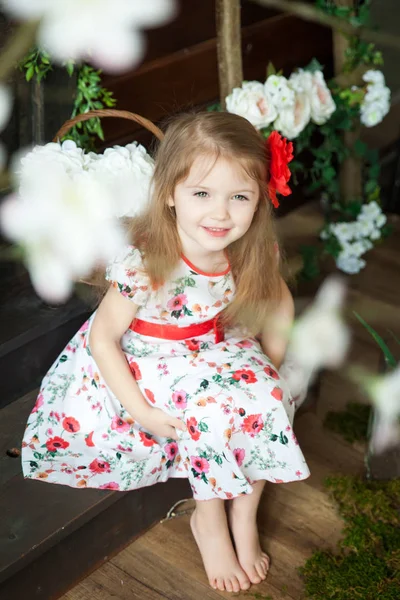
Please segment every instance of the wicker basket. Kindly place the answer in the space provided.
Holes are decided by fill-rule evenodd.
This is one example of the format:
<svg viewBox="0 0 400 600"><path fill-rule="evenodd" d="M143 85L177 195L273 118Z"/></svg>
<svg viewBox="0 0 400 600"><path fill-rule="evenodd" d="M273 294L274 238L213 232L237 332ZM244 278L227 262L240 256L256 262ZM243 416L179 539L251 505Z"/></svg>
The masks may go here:
<svg viewBox="0 0 400 600"><path fill-rule="evenodd" d="M80 114L66 121L53 138L53 142L56 142L63 138L73 126L80 122L88 120L95 117L103 117L124 118L136 122L151 132L160 140L162 140L164 136L163 132L149 120L137 114L125 111L110 109L102 109L100 110L93 110L86 113Z"/></svg>

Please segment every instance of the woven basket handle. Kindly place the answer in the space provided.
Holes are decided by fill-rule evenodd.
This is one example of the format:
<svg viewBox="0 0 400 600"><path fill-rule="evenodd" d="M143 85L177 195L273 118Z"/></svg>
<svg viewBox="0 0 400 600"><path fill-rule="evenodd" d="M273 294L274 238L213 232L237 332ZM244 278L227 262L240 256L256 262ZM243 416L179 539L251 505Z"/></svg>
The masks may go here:
<svg viewBox="0 0 400 600"><path fill-rule="evenodd" d="M125 111L110 109L104 109L102 110L93 110L76 116L65 122L53 138L53 142L56 142L69 132L71 128L78 123L88 120L94 117L114 117L123 118L134 121L150 131L152 133L160 140L162 140L164 136L163 132L149 120L137 114Z"/></svg>

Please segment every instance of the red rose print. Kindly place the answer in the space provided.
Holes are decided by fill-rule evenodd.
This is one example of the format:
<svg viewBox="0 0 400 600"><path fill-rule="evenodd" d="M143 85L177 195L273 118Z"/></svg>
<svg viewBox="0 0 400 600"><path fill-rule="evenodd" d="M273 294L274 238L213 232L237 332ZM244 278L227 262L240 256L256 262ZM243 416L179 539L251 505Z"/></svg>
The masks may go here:
<svg viewBox="0 0 400 600"><path fill-rule="evenodd" d="M154 395L152 391L148 389L143 390L145 391L146 396L149 400L151 402L154 404L155 404L155 400Z"/></svg>
<svg viewBox="0 0 400 600"><path fill-rule="evenodd" d="M94 433L94 431L92 431L86 436L85 441L86 445L89 447L94 447L95 445L92 439L92 437Z"/></svg>
<svg viewBox="0 0 400 600"><path fill-rule="evenodd" d="M263 422L261 417L261 413L256 415L250 415L244 419L242 426L242 430L250 434L251 438L252 437L257 434L262 430L263 426Z"/></svg>
<svg viewBox="0 0 400 600"><path fill-rule="evenodd" d="M176 442L171 442L165 446L165 451L168 458L168 459L173 461L176 456L178 453L178 446Z"/></svg>
<svg viewBox="0 0 400 600"><path fill-rule="evenodd" d="M237 346L241 348L250 348L254 345L253 344L250 340L243 340L241 341L236 343L236 347Z"/></svg>
<svg viewBox="0 0 400 600"><path fill-rule="evenodd" d="M191 437L194 441L198 441L200 437L200 432L197 426L198 424L197 420L193 417L191 417L191 418L187 420L186 425L187 425L187 429Z"/></svg>
<svg viewBox="0 0 400 600"><path fill-rule="evenodd" d="M271 394L276 400L281 401L283 397L283 392L281 388L277 387L276 387L272 390Z"/></svg>
<svg viewBox="0 0 400 600"><path fill-rule="evenodd" d="M238 466L241 466L243 462L245 455L245 450L243 449L238 448L233 451Z"/></svg>
<svg viewBox="0 0 400 600"><path fill-rule="evenodd" d="M79 431L80 429L80 425L78 421L72 417L66 417L63 421L63 426L65 430L71 433L74 433Z"/></svg>
<svg viewBox="0 0 400 600"><path fill-rule="evenodd" d="M170 311L177 311L182 310L183 306L187 304L187 296L184 294L178 294L178 295L172 298L168 301L167 306Z"/></svg>
<svg viewBox="0 0 400 600"><path fill-rule="evenodd" d="M117 416L114 416L112 420L111 427L112 430L116 430L117 432L122 433L129 430L130 428L130 424L122 419L122 418Z"/></svg>
<svg viewBox="0 0 400 600"><path fill-rule="evenodd" d="M138 381L142 379L142 375L139 367L137 363L132 361L129 363L130 370L131 370L136 381Z"/></svg>
<svg viewBox="0 0 400 600"><path fill-rule="evenodd" d="M241 408L240 407L238 411L240 416L244 416L246 413L245 409Z"/></svg>
<svg viewBox="0 0 400 600"><path fill-rule="evenodd" d="M70 444L58 436L56 436L46 441L46 446L49 452L55 452L58 450L62 449L66 449Z"/></svg>
<svg viewBox="0 0 400 600"><path fill-rule="evenodd" d="M119 484L115 482L110 482L99 486L99 489L104 489L119 490Z"/></svg>
<svg viewBox="0 0 400 600"><path fill-rule="evenodd" d="M146 432L142 432L142 430L139 434L142 442L144 446L149 447L153 446L153 445L157 444L156 440L152 437L152 435Z"/></svg>
<svg viewBox="0 0 400 600"><path fill-rule="evenodd" d="M32 413L33 413L37 412L39 408L43 405L43 397L40 393L37 399L33 409L32 408Z"/></svg>
<svg viewBox="0 0 400 600"><path fill-rule="evenodd" d="M191 456L190 460L193 468L199 474L208 472L210 467L209 462L204 458L199 457Z"/></svg>
<svg viewBox="0 0 400 600"><path fill-rule="evenodd" d="M235 371L232 377L234 380L239 381L241 380L248 384L257 382L257 378L255 376L254 372L250 370L246 370L242 369L243 370L239 370Z"/></svg>
<svg viewBox="0 0 400 600"><path fill-rule="evenodd" d="M268 376L273 378L274 379L279 379L279 376L276 370L275 370L269 366L264 367L264 371Z"/></svg>
<svg viewBox="0 0 400 600"><path fill-rule="evenodd" d="M190 351L198 351L200 348L200 343L199 341L194 339L189 339L191 340L185 340L185 343L187 347Z"/></svg>
<svg viewBox="0 0 400 600"><path fill-rule="evenodd" d="M174 403L177 408L185 409L187 405L187 395L185 391L183 390L179 390L181 391L177 391L172 394L172 399Z"/></svg>
<svg viewBox="0 0 400 600"><path fill-rule="evenodd" d="M107 462L100 459L95 459L90 463L89 468L92 472L100 474L103 473L110 473L111 471L110 464Z"/></svg>

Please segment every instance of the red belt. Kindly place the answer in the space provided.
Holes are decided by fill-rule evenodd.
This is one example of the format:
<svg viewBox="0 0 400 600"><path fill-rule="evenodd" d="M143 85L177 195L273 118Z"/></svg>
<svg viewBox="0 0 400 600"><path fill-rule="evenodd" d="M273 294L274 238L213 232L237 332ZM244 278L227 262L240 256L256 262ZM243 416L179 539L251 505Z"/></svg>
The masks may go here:
<svg viewBox="0 0 400 600"><path fill-rule="evenodd" d="M181 340L192 339L205 334L213 330L216 344L224 340L224 330L222 326L219 322L219 314L214 319L184 327L166 324L160 324L137 319L132 322L130 326L131 330L143 335L153 337L170 340Z"/></svg>

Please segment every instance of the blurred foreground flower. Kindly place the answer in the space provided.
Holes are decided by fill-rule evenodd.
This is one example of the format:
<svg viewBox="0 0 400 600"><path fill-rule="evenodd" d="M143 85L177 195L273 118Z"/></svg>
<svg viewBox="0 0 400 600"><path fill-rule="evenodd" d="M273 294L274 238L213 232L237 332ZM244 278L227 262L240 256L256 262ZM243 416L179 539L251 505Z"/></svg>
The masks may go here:
<svg viewBox="0 0 400 600"><path fill-rule="evenodd" d="M343 304L346 289L343 281L335 277L330 277L324 283L318 292L313 304L296 320L291 334L284 363L280 371L282 375L286 380L298 407L304 399L308 387L320 369L325 368L335 369L341 365L347 352L350 342L350 332L340 315Z"/></svg>
<svg viewBox="0 0 400 600"><path fill-rule="evenodd" d="M71 142L67 142L62 145L52 144L36 148L21 160L22 167L19 173L19 193L11 196L3 202L0 213L2 230L7 237L21 245L24 251L24 259L34 287L39 295L48 302L56 303L65 301L72 291L74 282L89 275L94 268L110 261L120 250L125 242L123 230L114 213L114 198L111 190L100 183L93 174L83 169L88 157Z"/></svg>
<svg viewBox="0 0 400 600"><path fill-rule="evenodd" d="M12 96L10 90L5 86L0 83L0 132L4 129L9 119L11 114L12 102ZM2 171L6 161L6 152L3 144L0 141L0 172Z"/></svg>
<svg viewBox="0 0 400 600"><path fill-rule="evenodd" d="M73 60L79 61L86 60L109 72L121 72L133 67L142 57L144 50L144 40L140 29L160 26L174 17L176 9L176 0L150 0L142 1L116 0L93 0L89 1L75 0L2 0L5 10L13 16L23 19L41 19L38 36L38 45L45 49L58 62Z"/></svg>
<svg viewBox="0 0 400 600"><path fill-rule="evenodd" d="M366 374L359 382L367 393L375 410L370 442L370 446L372 453L379 454L399 444L400 442L400 426L399 422L400 414L400 365L395 370L381 377L368 377Z"/></svg>

